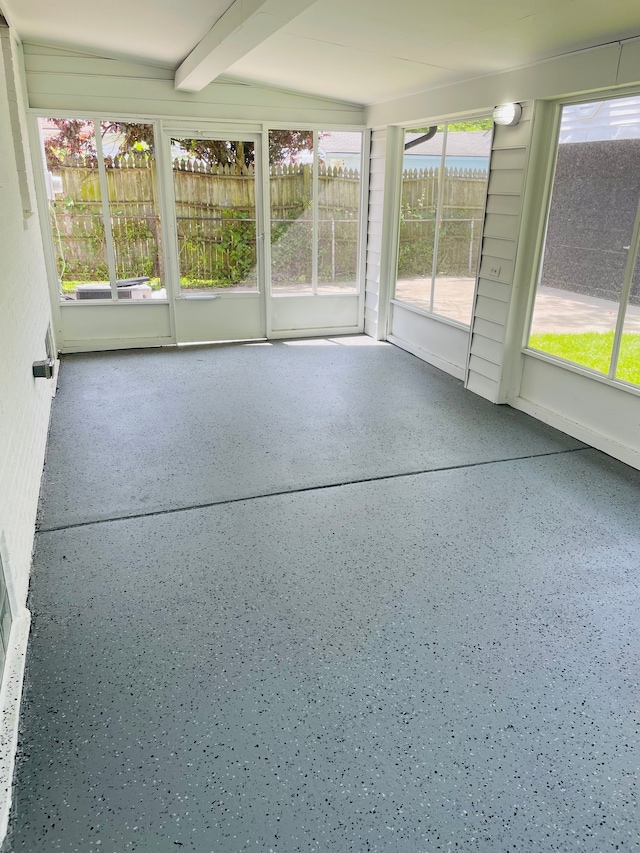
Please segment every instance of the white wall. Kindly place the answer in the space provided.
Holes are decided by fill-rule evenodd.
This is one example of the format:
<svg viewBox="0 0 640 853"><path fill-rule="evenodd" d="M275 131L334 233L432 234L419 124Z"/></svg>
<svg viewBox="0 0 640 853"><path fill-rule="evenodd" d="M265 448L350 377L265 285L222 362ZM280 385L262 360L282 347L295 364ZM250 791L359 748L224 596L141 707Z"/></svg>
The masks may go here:
<svg viewBox="0 0 640 853"><path fill-rule="evenodd" d="M21 164L29 163L28 151L23 148L24 116L17 50L6 27L0 27L4 61L0 63L0 451L0 549L14 618L0 699L0 841L6 826L24 656L28 627L28 615L25 609L34 536L36 512L54 381L32 378L32 361L45 359L45 337L51 314L38 218L36 212L25 218L24 207L35 207L31 177L20 171Z"/></svg>

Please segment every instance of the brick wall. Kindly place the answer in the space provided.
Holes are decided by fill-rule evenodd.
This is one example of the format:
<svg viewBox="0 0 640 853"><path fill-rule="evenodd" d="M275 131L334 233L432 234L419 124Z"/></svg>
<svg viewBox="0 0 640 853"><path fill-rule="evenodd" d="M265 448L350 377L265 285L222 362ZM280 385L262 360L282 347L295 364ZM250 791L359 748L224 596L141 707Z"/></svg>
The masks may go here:
<svg viewBox="0 0 640 853"><path fill-rule="evenodd" d="M614 301L619 299L628 253L625 247L630 244L640 193L640 139L563 144L559 146L541 284ZM640 264L634 276L630 302L640 306Z"/></svg>

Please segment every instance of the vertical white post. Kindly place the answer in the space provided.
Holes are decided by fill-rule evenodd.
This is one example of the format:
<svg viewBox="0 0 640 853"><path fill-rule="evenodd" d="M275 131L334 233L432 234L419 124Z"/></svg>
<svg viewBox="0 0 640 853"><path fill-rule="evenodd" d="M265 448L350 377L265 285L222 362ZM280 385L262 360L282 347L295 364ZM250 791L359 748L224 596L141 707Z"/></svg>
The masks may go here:
<svg viewBox="0 0 640 853"><path fill-rule="evenodd" d="M435 283L437 271L438 248L439 242L439 233L442 215L442 205L444 193L446 151L448 128L448 124L445 124L444 128L440 167L439 174L438 195L435 222L435 230L433 248L432 275L430 295L430 306L429 310L433 312L435 289Z"/></svg>
<svg viewBox="0 0 640 853"><path fill-rule="evenodd" d="M261 171L260 176L262 187L262 202L264 237L262 241L264 281L259 283L259 287L264 291L265 321L265 337L270 338L272 334L271 275L271 228L270 189L269 132L266 123L262 128L261 163Z"/></svg>
<svg viewBox="0 0 640 853"><path fill-rule="evenodd" d="M269 185L268 164L266 170L266 181L265 176L263 151L266 147L268 153L268 139L265 134L259 133L252 137L254 148L254 187L255 193L256 243L257 285L260 299L262 318L261 326L263 335L267 336L267 308L268 302L265 283L267 278L266 259L267 242L266 233L267 212L268 208L265 204L265 192L268 196Z"/></svg>
<svg viewBox="0 0 640 853"><path fill-rule="evenodd" d="M93 118L94 132L98 162L99 180L101 191L101 196L107 260L109 272L112 300L117 301L118 297L117 293L115 253L110 215L108 185L102 143L100 122L98 118Z"/></svg>
<svg viewBox="0 0 640 853"><path fill-rule="evenodd" d="M631 291L636 263L640 241L640 201L638 206L624 275L612 350L608 377L613 380L616 375L627 308Z"/></svg>
<svg viewBox="0 0 640 853"><path fill-rule="evenodd" d="M365 285L366 269L368 223L368 206L370 171L371 139L371 130L366 130L361 136L361 157L359 170L360 184L358 214L358 244L357 279L358 301L358 314L360 331L364 331L366 287Z"/></svg>
<svg viewBox="0 0 640 853"><path fill-rule="evenodd" d="M475 219L472 217L470 221L471 222L470 229L470 240L469 253L468 270L470 274L472 271L473 249L474 231Z"/></svg>
<svg viewBox="0 0 640 853"><path fill-rule="evenodd" d="M317 294L318 282L318 237L319 215L319 200L318 195L319 185L318 130L313 130L313 157L312 190L312 291L314 295Z"/></svg>
<svg viewBox="0 0 640 853"><path fill-rule="evenodd" d="M175 300L180 296L178 247L177 242L177 227L175 207L175 197L173 185L173 174L171 156L171 139L164 131L161 121L154 126L154 132L156 167L160 205L162 237L162 250L164 254L164 284L169 304L171 338L174 343L178 343L178 337Z"/></svg>
<svg viewBox="0 0 640 853"><path fill-rule="evenodd" d="M332 276L332 282L335 282L336 278L336 257L335 234L335 221L333 218L331 221L331 254Z"/></svg>
<svg viewBox="0 0 640 853"><path fill-rule="evenodd" d="M402 173L404 149L404 128L389 125L386 131L385 172L384 181L384 195L380 271L380 281L378 297L378 323L376 340L386 340L388 332L390 306L394 293L397 274L397 266L402 186Z"/></svg>

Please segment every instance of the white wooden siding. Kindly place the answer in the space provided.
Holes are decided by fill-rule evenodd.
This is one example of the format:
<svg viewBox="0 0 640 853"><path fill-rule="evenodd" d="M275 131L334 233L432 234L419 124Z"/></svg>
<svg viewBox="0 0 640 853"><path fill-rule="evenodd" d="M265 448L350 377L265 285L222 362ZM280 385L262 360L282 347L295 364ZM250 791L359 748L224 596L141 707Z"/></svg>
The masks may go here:
<svg viewBox="0 0 640 853"><path fill-rule="evenodd" d="M364 125L364 110L360 106L318 97L291 93L280 90L229 81L212 83L197 94L181 92L174 88L172 69L147 64L85 55L80 53L25 43L24 50L29 106L46 114L82 112L149 117L172 117L217 120L311 123L328 127L338 125Z"/></svg>
<svg viewBox="0 0 640 853"><path fill-rule="evenodd" d="M503 344L505 339L505 329L504 325L497 323L478 317L474 319L474 331L479 337Z"/></svg>
<svg viewBox="0 0 640 853"><path fill-rule="evenodd" d="M509 284L498 281L486 279L481 277L478 283L478 295L483 296L500 301L508 303L510 301L511 289ZM494 264L497 259L493 259Z"/></svg>
<svg viewBox="0 0 640 853"><path fill-rule="evenodd" d="M494 257L511 261L515 260L515 254L516 244L513 239L495 238L488 236L485 230L483 247L486 252Z"/></svg>
<svg viewBox="0 0 640 853"><path fill-rule="evenodd" d="M520 207L519 197L509 196L491 195L487 200L487 213L511 216L518 216Z"/></svg>
<svg viewBox="0 0 640 853"><path fill-rule="evenodd" d="M486 280L491 280L510 285L513 280L514 270L514 262L489 254L483 251L480 264L480 278Z"/></svg>
<svg viewBox="0 0 640 853"><path fill-rule="evenodd" d="M532 127L532 104L525 104L520 124L514 128L496 127L493 139L479 278L474 307L467 374L465 384L467 388L494 402L502 402L504 394L501 384L505 347L506 327L512 302L515 266L520 236L521 217Z"/></svg>
<svg viewBox="0 0 640 853"><path fill-rule="evenodd" d="M485 336L478 336L476 342L474 354L494 364L498 364L501 357L502 341L497 341Z"/></svg>
<svg viewBox="0 0 640 853"><path fill-rule="evenodd" d="M474 317L479 317L505 326L508 315L509 304L502 301L497 300L480 295L476 298ZM471 352L473 353L473 340L472 338Z"/></svg>
<svg viewBox="0 0 640 853"><path fill-rule="evenodd" d="M496 382L474 371L469 373L465 388L487 399L491 399L494 392Z"/></svg>
<svg viewBox="0 0 640 853"><path fill-rule="evenodd" d="M501 194L513 196L519 194L522 186L522 170L517 170L499 169L494 166L500 162L502 152L494 152L494 159L489 180L488 195Z"/></svg>
<svg viewBox="0 0 640 853"><path fill-rule="evenodd" d="M501 239L516 240L519 226L519 215L503 215L492 213L488 213L485 218L484 233L485 236L494 237Z"/></svg>

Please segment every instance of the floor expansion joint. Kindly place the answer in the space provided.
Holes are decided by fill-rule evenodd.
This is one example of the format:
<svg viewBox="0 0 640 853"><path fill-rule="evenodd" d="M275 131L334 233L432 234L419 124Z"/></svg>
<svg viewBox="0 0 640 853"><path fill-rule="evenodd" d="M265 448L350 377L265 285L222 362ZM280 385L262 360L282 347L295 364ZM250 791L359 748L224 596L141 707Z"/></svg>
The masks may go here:
<svg viewBox="0 0 640 853"><path fill-rule="evenodd" d="M579 447L522 456L508 457L500 459L423 469L380 476L346 480L346 481L288 489L194 504L190 505L110 517L105 519L91 519L66 525L38 528L36 534L55 533L90 526L169 515L268 498L305 493L368 483L382 482L427 474L483 467L510 462L524 461L593 450L589 446Z"/></svg>

